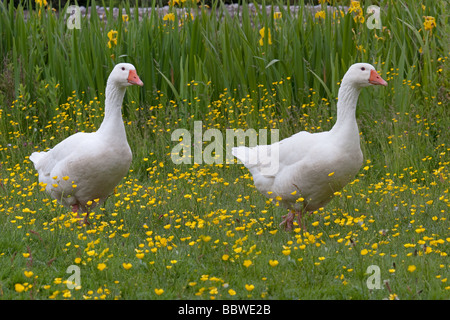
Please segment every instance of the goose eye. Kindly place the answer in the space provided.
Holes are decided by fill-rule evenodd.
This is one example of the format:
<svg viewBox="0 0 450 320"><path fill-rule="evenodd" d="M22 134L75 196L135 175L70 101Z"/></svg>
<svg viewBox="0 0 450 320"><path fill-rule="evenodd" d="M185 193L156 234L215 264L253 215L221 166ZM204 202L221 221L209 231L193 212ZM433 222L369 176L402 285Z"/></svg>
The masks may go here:
<svg viewBox="0 0 450 320"><path fill-rule="evenodd" d="M365 67L361 67L361 70L364 71L365 71Z"/></svg>
<svg viewBox="0 0 450 320"><path fill-rule="evenodd" d="M125 67L120 68L124 71L125 69Z"/></svg>

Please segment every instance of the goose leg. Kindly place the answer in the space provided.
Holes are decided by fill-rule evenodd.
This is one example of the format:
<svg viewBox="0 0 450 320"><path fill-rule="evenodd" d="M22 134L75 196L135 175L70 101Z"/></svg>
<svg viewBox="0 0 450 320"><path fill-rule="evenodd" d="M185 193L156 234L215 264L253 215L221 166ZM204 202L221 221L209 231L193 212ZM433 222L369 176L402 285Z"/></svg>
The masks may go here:
<svg viewBox="0 0 450 320"><path fill-rule="evenodd" d="M303 213L305 210L303 209L298 212L297 220L299 225L299 227L303 230L301 231L307 232L307 229L306 224L303 224ZM309 215L312 215L313 211L309 211ZM308 212L307 210L306 212Z"/></svg>
<svg viewBox="0 0 450 320"><path fill-rule="evenodd" d="M80 219L78 222L80 223L78 224L81 224L81 218L79 212L79 206L76 204L75 204L71 206L72 212L77 214L77 219Z"/></svg>
<svg viewBox="0 0 450 320"><path fill-rule="evenodd" d="M285 225L285 229L288 231L292 230L293 222L295 215L295 214L292 210L286 215L281 217L284 219L280 224L279 226Z"/></svg>
<svg viewBox="0 0 450 320"><path fill-rule="evenodd" d="M306 231L306 229L304 229L302 220L303 216L303 211L302 209L298 211L297 220L298 224L301 229L301 230Z"/></svg>
<svg viewBox="0 0 450 320"><path fill-rule="evenodd" d="M79 213L79 207L76 203L75 205L72 205L72 211L73 213L77 213L77 218L80 219L79 223L82 224L81 219L81 217ZM89 221L88 220L89 213L87 212L83 220L83 223L89 225L90 225Z"/></svg>
<svg viewBox="0 0 450 320"><path fill-rule="evenodd" d="M90 222L88 220L89 215L89 211L87 211L83 221L85 225L90 225Z"/></svg>
<svg viewBox="0 0 450 320"><path fill-rule="evenodd" d="M73 213L77 213L77 218L81 218L79 217L79 213L78 212L79 208L77 204L75 204L71 206L71 209Z"/></svg>

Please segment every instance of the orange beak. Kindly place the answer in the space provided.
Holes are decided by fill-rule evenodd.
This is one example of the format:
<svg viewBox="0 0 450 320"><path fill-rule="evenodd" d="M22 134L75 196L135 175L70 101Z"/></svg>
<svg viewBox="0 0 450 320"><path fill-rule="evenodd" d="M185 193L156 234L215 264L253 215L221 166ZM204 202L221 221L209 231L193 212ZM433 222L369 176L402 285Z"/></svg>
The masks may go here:
<svg viewBox="0 0 450 320"><path fill-rule="evenodd" d="M127 79L130 84L139 85L139 86L143 86L144 84L140 79L135 70L130 70L129 73L128 79Z"/></svg>
<svg viewBox="0 0 450 320"><path fill-rule="evenodd" d="M369 83L373 84L374 85L380 85L387 86L387 82L379 76L379 75L375 70L371 70L369 81Z"/></svg>

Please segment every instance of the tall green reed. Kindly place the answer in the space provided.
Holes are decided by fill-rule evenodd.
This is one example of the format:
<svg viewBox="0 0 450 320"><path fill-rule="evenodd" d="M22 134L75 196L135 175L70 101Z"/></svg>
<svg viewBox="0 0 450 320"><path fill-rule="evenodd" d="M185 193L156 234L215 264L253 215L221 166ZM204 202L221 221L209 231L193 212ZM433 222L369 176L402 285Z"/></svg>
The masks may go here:
<svg viewBox="0 0 450 320"><path fill-rule="evenodd" d="M133 88L127 96L126 104L135 101L147 106L175 101L175 117L186 119L191 116L198 117L226 90L235 93L238 99L250 96L255 103L262 103L261 85L276 90L278 109L283 116L288 116L287 107L309 103L309 88L318 93L311 98L319 102L323 96L330 101L336 98L340 79L350 65L358 60L373 63L385 75L392 70L397 75L386 92L363 92L360 112L367 112L366 108L382 112L387 104L404 112L409 109L409 97L397 89L404 78L423 85L419 95L431 95L438 87L436 70L438 58L444 55L441 28L445 23L439 14L445 7L444 1L419 3L415 1L391 1L381 8L382 29L369 29L366 24L354 20L354 14L325 11L325 18L315 16L309 7L301 3L297 12L280 5L281 16L273 10L268 13L256 5L256 12L252 13L249 5L243 2L238 15L232 17L221 3L215 2L209 15L204 7L200 10L194 5L186 7L186 13L180 14L171 6L170 12L174 14L174 21L164 19L155 9L157 4L153 1L150 14L144 14L141 20L130 13L132 8L128 2L119 5L119 17L115 18L110 10L102 20L96 13L95 6L99 2L91 1L92 9L90 18L81 18L81 29L69 29L66 24L68 4L56 14L50 7L29 11L28 18L24 19L25 9L31 8L31 2L26 2L15 10L12 4L0 4L2 35L0 43L0 56L10 55L14 64L14 89L17 97L20 83L30 92L30 102L37 100L36 92L32 90L40 80L55 81L61 85L59 103L63 103L74 92L87 102L104 92L106 77L114 64L123 61L134 62L145 84L144 89ZM435 16L439 25L432 33L423 31L423 15ZM117 43L108 48L108 33L117 30ZM283 86L273 84L288 78L292 79ZM41 97L42 106L53 102ZM122 17L122 8L129 18ZM100 2L105 7L113 3ZM187 86L193 80L197 85ZM248 120L257 123L257 117Z"/></svg>

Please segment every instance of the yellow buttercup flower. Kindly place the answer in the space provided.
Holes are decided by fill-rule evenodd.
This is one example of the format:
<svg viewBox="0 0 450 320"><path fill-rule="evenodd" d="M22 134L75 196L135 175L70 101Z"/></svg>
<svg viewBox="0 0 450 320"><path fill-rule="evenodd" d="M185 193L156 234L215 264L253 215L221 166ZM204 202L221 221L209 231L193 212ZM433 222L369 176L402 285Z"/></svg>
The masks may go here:
<svg viewBox="0 0 450 320"><path fill-rule="evenodd" d="M16 284L15 285L15 291L21 293L19 292L23 292L25 289L25 288L22 284L18 283Z"/></svg>
<svg viewBox="0 0 450 320"><path fill-rule="evenodd" d="M277 266L279 263L277 260L269 260L269 265L273 267Z"/></svg>
<svg viewBox="0 0 450 320"><path fill-rule="evenodd" d="M144 253L137 253L136 256L138 259L142 259L144 257Z"/></svg>
<svg viewBox="0 0 450 320"><path fill-rule="evenodd" d="M410 272L414 272L416 270L416 266L414 265L409 265L407 270Z"/></svg>
<svg viewBox="0 0 450 320"><path fill-rule="evenodd" d="M254 285L250 284L252 285L246 284L245 285L245 289L248 291L252 291L254 289Z"/></svg>
<svg viewBox="0 0 450 320"><path fill-rule="evenodd" d="M101 271L105 269L106 268L106 264L102 263L99 263L97 266L97 268Z"/></svg>
<svg viewBox="0 0 450 320"><path fill-rule="evenodd" d="M129 270L132 266L132 264L130 263L124 263L122 264L124 269Z"/></svg>
<svg viewBox="0 0 450 320"><path fill-rule="evenodd" d="M228 291L229 295L234 296L236 293L236 291L232 289L229 289Z"/></svg>
<svg viewBox="0 0 450 320"><path fill-rule="evenodd" d="M389 295L389 300L398 300L398 295L394 293Z"/></svg>

